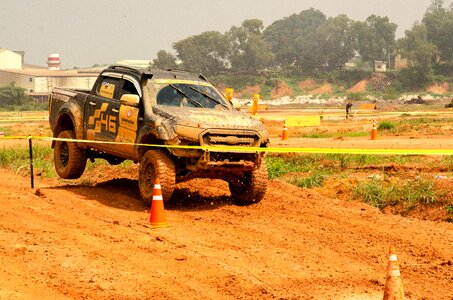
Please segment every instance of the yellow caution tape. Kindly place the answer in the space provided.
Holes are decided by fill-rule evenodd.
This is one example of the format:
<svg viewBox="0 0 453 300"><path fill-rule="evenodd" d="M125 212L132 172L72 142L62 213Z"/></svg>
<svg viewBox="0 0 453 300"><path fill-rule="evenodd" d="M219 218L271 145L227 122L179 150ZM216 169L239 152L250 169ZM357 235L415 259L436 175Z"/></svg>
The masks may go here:
<svg viewBox="0 0 453 300"><path fill-rule="evenodd" d="M48 122L48 117L43 117L41 118L37 117L35 118L14 118L0 119L0 122L6 122L4 123L13 122L22 122L39 121Z"/></svg>
<svg viewBox="0 0 453 300"><path fill-rule="evenodd" d="M228 146L196 146L174 145L145 144L137 143L120 142L110 141L101 141L77 139L69 139L48 137L36 136L6 136L0 139L29 139L51 141L60 141L86 143L110 144L144 146L151 147L167 148L194 149L208 151L230 151L253 152L284 153L337 154L353 154L360 155L364 154L369 155L439 155L446 156L453 155L453 149L373 149L351 148L310 148L288 147L270 147L266 148L256 147Z"/></svg>

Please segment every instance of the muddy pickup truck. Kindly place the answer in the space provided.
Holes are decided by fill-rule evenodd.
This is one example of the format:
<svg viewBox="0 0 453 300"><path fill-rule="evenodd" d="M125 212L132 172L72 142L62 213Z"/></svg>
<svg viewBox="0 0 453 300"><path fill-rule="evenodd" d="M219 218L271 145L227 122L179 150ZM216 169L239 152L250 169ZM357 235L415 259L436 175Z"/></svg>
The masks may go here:
<svg viewBox="0 0 453 300"><path fill-rule="evenodd" d="M262 151L256 151L256 147L265 148L269 142L269 134L262 123L240 112L203 76L183 71L140 69L123 66L110 66L100 74L91 91L60 89L55 87L49 97L50 126L54 137L60 138L52 142L55 168L60 177L67 179L79 178L83 174L88 158L93 162L97 158L105 159L111 164L118 164L128 159L140 164L138 179L139 188L142 199L147 202L152 201L154 179L158 177L161 183L164 202L171 198L176 183L195 178L206 178L221 179L227 182L234 202L239 205L247 205L261 201L265 194L267 187L268 175ZM73 142L69 139L77 139L81 141Z"/></svg>

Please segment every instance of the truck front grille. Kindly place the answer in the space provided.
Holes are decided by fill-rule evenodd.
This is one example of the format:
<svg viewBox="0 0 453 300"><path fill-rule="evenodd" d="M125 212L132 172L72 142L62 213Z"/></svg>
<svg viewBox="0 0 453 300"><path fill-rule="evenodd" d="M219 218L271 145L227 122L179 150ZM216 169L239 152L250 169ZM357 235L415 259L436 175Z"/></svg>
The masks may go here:
<svg viewBox="0 0 453 300"><path fill-rule="evenodd" d="M243 162L247 161L254 162L257 160L258 154L256 153L243 153L239 154L235 153L209 152L209 160L213 162L234 163L239 162Z"/></svg>
<svg viewBox="0 0 453 300"><path fill-rule="evenodd" d="M233 132L235 131L227 132L220 132L210 131L205 133L201 137L201 141L200 141L202 145L223 146L239 146L252 147L259 146L259 137L256 133L252 131L243 132Z"/></svg>

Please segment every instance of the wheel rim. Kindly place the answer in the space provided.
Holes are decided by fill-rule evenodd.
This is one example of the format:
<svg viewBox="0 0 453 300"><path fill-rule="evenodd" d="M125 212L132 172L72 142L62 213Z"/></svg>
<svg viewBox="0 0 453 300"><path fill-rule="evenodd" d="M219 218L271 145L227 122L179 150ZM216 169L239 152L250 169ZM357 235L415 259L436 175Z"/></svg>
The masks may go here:
<svg viewBox="0 0 453 300"><path fill-rule="evenodd" d="M144 188L148 190L153 190L154 186L155 175L155 171L153 165L149 163L148 163L145 168L144 172L143 173L143 178L145 183L145 187Z"/></svg>
<svg viewBox="0 0 453 300"><path fill-rule="evenodd" d="M68 165L69 159L69 148L67 143L66 142L62 142L61 144L60 159L61 165L65 167Z"/></svg>

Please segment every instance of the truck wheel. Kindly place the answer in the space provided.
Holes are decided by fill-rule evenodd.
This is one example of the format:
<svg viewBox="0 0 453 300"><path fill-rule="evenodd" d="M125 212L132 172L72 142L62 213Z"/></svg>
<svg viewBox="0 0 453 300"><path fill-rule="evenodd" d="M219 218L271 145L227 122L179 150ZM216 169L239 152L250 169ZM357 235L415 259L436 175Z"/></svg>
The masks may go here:
<svg viewBox="0 0 453 300"><path fill-rule="evenodd" d="M68 179L74 179L78 178L82 175L84 171L86 166L87 156L85 152L77 146L75 142L60 141L56 141L54 148L54 163L56 171L61 178ZM61 131L57 138L68 139L75 139L75 132L71 130Z"/></svg>
<svg viewBox="0 0 453 300"><path fill-rule="evenodd" d="M139 188L142 199L146 202L151 203L153 196L154 182L155 178L159 178L161 186L164 202L170 199L174 191L176 176L174 163L167 153L161 150L148 150L143 157L140 164L139 175Z"/></svg>
<svg viewBox="0 0 453 300"><path fill-rule="evenodd" d="M241 178L235 178L229 181L229 187L233 200L236 205L248 205L260 202L263 198L265 194L267 189L268 179L268 174L266 165L264 160L262 160L260 166L256 169L250 172L246 172Z"/></svg>

